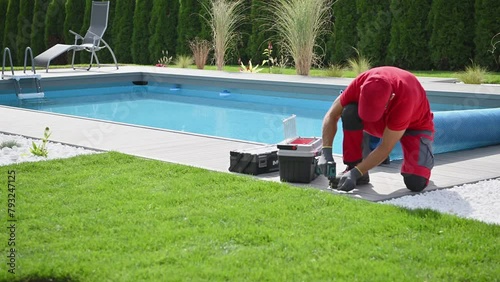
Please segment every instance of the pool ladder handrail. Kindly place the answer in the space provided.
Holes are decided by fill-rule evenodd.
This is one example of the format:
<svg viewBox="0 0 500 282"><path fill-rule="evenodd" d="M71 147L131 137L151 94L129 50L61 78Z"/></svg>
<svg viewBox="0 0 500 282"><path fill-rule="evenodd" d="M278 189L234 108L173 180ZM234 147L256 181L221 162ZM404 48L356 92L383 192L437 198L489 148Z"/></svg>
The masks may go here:
<svg viewBox="0 0 500 282"><path fill-rule="evenodd" d="M2 76L1 77L3 80L5 77L5 68L6 54L8 54L11 68L12 76L16 75L15 74L14 71L12 58L10 49L7 46L4 50L3 55Z"/></svg>
<svg viewBox="0 0 500 282"><path fill-rule="evenodd" d="M19 99L42 98L44 97L44 93L41 86L41 75L36 73L34 62L32 49L30 47L26 47L25 51L23 75L16 75L14 71L12 57L10 49L6 47L3 54L2 75L2 79L9 78L15 81L14 83L16 94ZM22 90L20 82L21 79L33 79L35 84L36 92L30 93L22 93ZM5 63L7 53L9 58L12 75L5 75ZM31 61L31 73L26 73L28 53L29 53Z"/></svg>

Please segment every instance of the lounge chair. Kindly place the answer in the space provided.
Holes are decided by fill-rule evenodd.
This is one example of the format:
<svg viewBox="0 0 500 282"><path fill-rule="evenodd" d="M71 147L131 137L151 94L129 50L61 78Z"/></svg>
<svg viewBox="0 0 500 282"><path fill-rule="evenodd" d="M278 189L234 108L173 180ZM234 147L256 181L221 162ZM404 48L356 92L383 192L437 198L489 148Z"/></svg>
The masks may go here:
<svg viewBox="0 0 500 282"><path fill-rule="evenodd" d="M98 58L96 52L106 48L108 48L113 58L116 67L118 70L118 65L114 53L111 48L102 37L103 37L107 27L109 11L109 1L92 1L91 19L90 26L86 33L85 38L70 29L69 32L75 35L75 41L73 45L63 44L57 44L40 54L34 58L35 64L38 66L46 67L46 73L48 71L51 60L66 52L73 51L72 64L73 69L75 69L74 64L75 52L84 50L91 53L90 64L87 70L91 69L94 57L98 67L100 67Z"/></svg>

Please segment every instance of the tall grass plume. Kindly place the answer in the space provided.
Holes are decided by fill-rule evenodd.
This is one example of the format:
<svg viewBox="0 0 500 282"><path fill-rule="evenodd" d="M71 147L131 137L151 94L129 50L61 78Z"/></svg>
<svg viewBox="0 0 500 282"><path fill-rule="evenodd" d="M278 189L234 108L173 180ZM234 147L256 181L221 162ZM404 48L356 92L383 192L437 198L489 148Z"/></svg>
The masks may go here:
<svg viewBox="0 0 500 282"><path fill-rule="evenodd" d="M218 70L222 70L225 64L225 58L226 54L235 44L236 39L238 36L237 29L242 22L243 18L243 0L237 0L233 1L225 0L211 0L209 4L204 6L207 12L208 16L206 20L210 27L212 33L214 45L214 51L215 63Z"/></svg>
<svg viewBox="0 0 500 282"><path fill-rule="evenodd" d="M297 74L302 75L308 75L313 64L317 57L314 52L315 46L317 46L317 40L323 33L327 32L327 27L330 22L330 14L334 0L277 0L275 1L270 1L269 5L271 28L275 30L283 52L293 58Z"/></svg>

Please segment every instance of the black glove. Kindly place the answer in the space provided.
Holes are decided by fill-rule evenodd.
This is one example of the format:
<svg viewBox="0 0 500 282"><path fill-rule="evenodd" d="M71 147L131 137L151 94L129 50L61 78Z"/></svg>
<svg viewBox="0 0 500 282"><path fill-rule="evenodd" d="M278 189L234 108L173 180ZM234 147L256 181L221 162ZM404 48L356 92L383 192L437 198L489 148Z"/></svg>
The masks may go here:
<svg viewBox="0 0 500 282"><path fill-rule="evenodd" d="M334 160L332 154L332 147L323 147L322 149L322 153L318 161L318 166L321 173L322 174L327 177L328 177L328 173L327 164L333 162L334 162Z"/></svg>
<svg viewBox="0 0 500 282"><path fill-rule="evenodd" d="M349 191L353 190L356 186L357 179L359 179L362 175L361 171L356 167L355 167L350 170L342 175L339 181L337 190L338 189L339 190L345 191Z"/></svg>

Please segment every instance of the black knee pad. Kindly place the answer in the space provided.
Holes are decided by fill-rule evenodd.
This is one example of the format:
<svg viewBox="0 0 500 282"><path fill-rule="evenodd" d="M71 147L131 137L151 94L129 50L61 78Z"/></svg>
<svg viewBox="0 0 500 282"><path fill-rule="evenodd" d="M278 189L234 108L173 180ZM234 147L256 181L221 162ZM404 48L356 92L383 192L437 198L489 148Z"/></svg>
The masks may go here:
<svg viewBox="0 0 500 282"><path fill-rule="evenodd" d="M344 107L341 117L343 126L343 129L348 130L362 130L363 128L363 124L361 118L359 117L358 110L358 104L349 104Z"/></svg>
<svg viewBox="0 0 500 282"><path fill-rule="evenodd" d="M414 192L420 192L424 190L427 186L429 180L421 176L410 174L405 174L404 176L403 174L405 184L408 189Z"/></svg>

